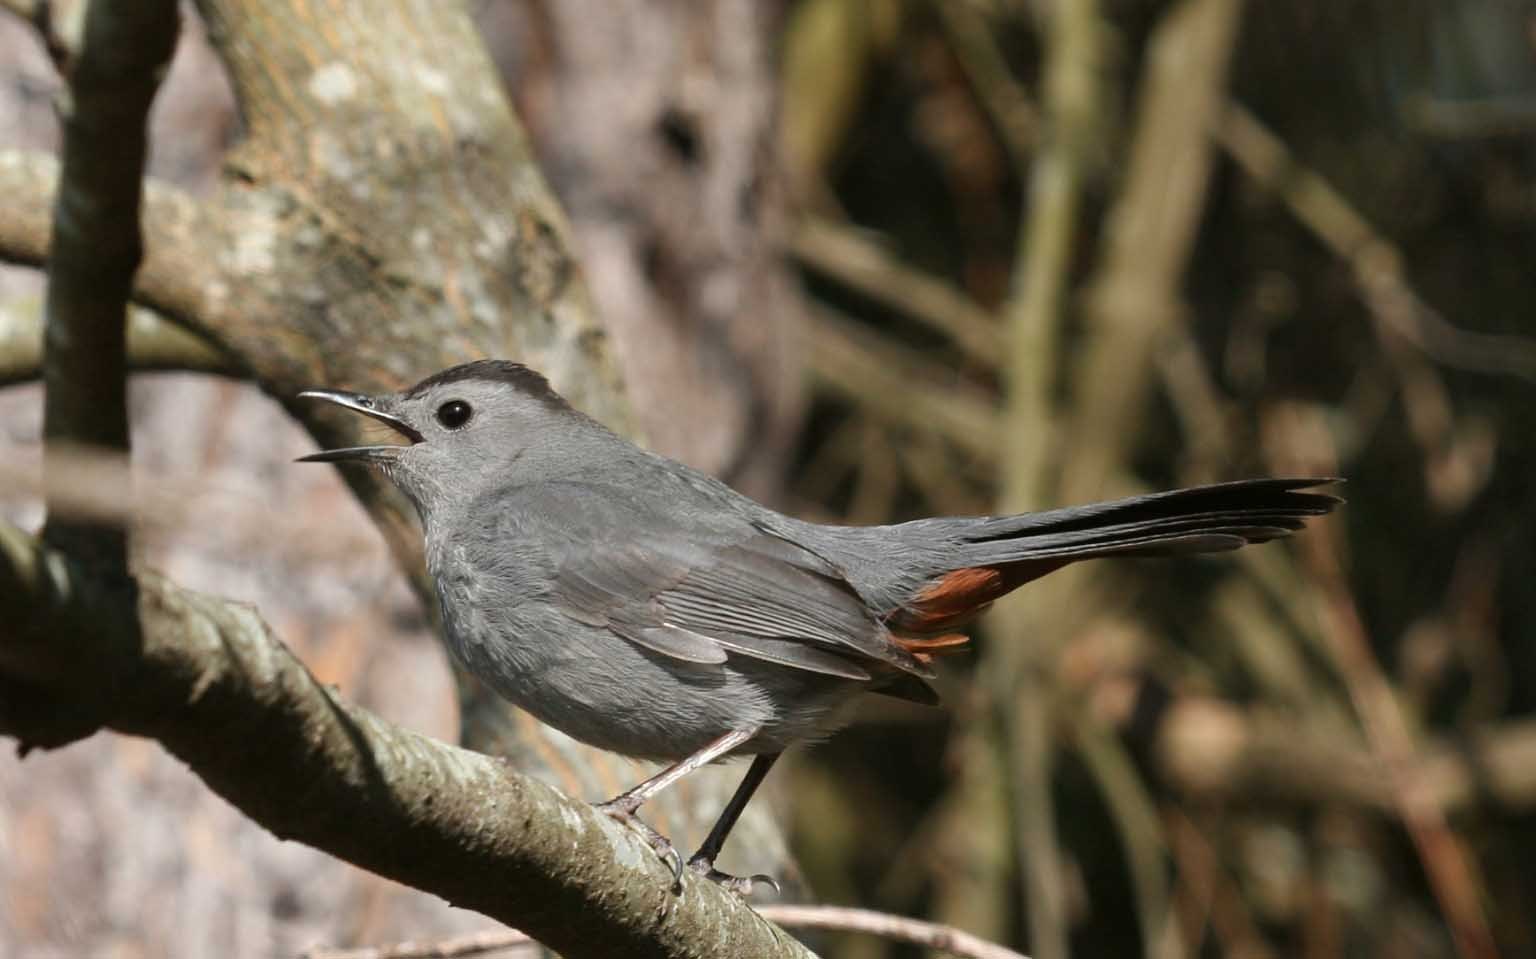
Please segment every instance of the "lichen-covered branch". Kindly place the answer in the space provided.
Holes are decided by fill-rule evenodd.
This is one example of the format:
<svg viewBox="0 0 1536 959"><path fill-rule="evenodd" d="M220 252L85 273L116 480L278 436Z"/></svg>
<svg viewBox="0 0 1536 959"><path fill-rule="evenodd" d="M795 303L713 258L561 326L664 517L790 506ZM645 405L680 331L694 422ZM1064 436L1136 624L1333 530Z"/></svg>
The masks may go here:
<svg viewBox="0 0 1536 959"><path fill-rule="evenodd" d="M505 763L398 728L337 698L294 658L250 608L195 593L149 572L132 579L93 572L6 524L0 524L0 620L8 624L0 646L0 731L33 745L59 746L103 727L156 739L230 802L269 830L518 927L568 956L749 956L805 959L805 948L714 884L687 876L681 895L672 893L669 870L639 837L586 805L510 769Z"/></svg>
<svg viewBox="0 0 1536 959"><path fill-rule="evenodd" d="M305 334L283 318L284 303L272 304L254 295L252 269L259 275L265 261L261 249L274 225L265 211L193 196L167 183L144 179L140 213L144 239L143 257L132 284L131 299L223 350L233 364L267 384L283 365L279 357L288 350L295 360L311 358ZM60 165L54 157L34 151L0 149L0 261L43 269L51 262L51 211L49 199L59 187Z"/></svg>

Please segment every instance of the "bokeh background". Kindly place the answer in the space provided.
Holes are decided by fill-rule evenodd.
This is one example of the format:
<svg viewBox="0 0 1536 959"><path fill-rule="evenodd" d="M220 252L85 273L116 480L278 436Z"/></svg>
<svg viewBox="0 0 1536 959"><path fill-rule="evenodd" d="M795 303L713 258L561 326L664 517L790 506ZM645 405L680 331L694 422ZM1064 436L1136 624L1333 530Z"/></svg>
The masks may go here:
<svg viewBox="0 0 1536 959"><path fill-rule="evenodd" d="M1195 482L1295 471L1347 477L1348 507L1294 541L1217 559L1092 565L1036 583L980 625L975 652L945 661L946 712L869 703L856 726L774 773L775 798L812 897L953 923L1040 956L1536 956L1536 419L1536 4L1525 0L856 0L615 2L496 0L472 8L562 203L648 441L800 516L859 523L1057 505ZM264 834L148 742L101 736L53 754L0 758L0 956L294 956L311 945L421 939L485 927L485 921ZM451 740L456 727L453 680L382 539L330 471L288 465L311 444L274 403L235 380L167 373L134 381L135 464L145 481L198 491L139 543L147 561L189 585L253 602L320 677L390 718ZM210 190L242 123L192 9L154 118L153 176ZM58 76L30 27L0 10L0 146L56 149ZM34 457L42 406L20 359L41 305L37 275L7 268L0 282L0 457ZM825 955L861 959L916 954L872 938L819 939ZM6 515L35 523L37 504L10 496Z"/></svg>

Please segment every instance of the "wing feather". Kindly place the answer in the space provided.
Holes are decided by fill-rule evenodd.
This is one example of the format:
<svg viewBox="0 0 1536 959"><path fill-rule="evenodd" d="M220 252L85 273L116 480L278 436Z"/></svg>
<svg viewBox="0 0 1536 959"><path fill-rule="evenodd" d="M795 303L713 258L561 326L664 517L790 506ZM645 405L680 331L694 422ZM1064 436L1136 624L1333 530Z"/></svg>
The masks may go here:
<svg viewBox="0 0 1536 959"><path fill-rule="evenodd" d="M726 662L727 656L725 646L712 638L671 624L664 623L659 626L644 626L618 629L619 634L646 648L678 660L705 665L718 665Z"/></svg>
<svg viewBox="0 0 1536 959"><path fill-rule="evenodd" d="M686 525L614 488L566 482L543 484L519 497L518 527L542 546L549 558L554 576L552 597L560 610L578 622L604 627L651 652L701 666L720 665L732 654L856 681L872 680L872 664L888 675L891 667L920 676L932 675L929 668L892 640L885 626L824 558L742 520L711 516L711 522Z"/></svg>

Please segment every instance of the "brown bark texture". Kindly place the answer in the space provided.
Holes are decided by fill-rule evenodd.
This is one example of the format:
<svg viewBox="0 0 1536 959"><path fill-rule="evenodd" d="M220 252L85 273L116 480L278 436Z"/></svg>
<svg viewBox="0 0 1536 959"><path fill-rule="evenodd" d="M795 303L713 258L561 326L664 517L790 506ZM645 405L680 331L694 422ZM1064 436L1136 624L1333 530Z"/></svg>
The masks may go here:
<svg viewBox="0 0 1536 959"><path fill-rule="evenodd" d="M620 362L636 365L638 383L701 375L618 359L589 295L569 224L550 192L475 24L464 12L431 4L395 4L381 10L341 4L208 3L177 64L192 71L156 109L160 171L176 182L150 180L143 196L144 257L133 287L135 302L156 312L131 316L126 360L136 368L204 368L252 380L324 443L345 442L356 427L290 404L298 390L321 383L365 390L395 388L452 363L481 355L511 356L545 371L572 401L621 431L672 437L673 452L772 487L773 444L742 444L746 431L776 419L781 448L795 403L783 348L753 392L719 376L707 406L725 412L684 429L667 410L643 410L649 429L637 426L621 387ZM667 257L689 265L633 280L689 301L716 290L708 316L654 294L627 322L674 330L668 357L713 356L717 340L742 335L783 343L768 307L732 334L740 290L785 289L761 239L738 233L674 249L690 237L675 220L670 236L625 237L631 259ZM773 114L762 35L724 29L751 11L677 6L668 13L678 26L735 37L717 52L697 45L655 59L657 113L668 111L680 75L719 70L728 79L689 104L690 123L715 122L726 113L760 140ZM517 714L463 677L460 736L587 800L606 798L645 774L643 768L580 746ZM354 927L315 921L335 895L297 896L290 854L262 853L265 888L300 905L238 904L275 938L419 935L445 919L382 918L378 910L399 892L343 879ZM11 150L0 157L7 207L0 243L15 263L52 266L49 199L69 177L46 153ZM368 549L369 578L400 612L356 617L327 661L399 707L411 692L378 688L435 659L430 647L360 673L354 664L375 657L360 632L412 617L353 517L348 549ZM225 386L202 394L188 385L150 390L162 410L139 435L154 438L203 399L234 419L233 428L280 434L249 466L269 471L303 445L284 426ZM698 838L733 786L738 770L715 768L656 804L649 818L685 846ZM347 477L423 601L428 601L413 516L394 493L361 473ZM24 807L59 788L111 789L121 748L108 746L107 764L72 763L69 756L18 766L14 794ZM734 846L751 848L751 868L784 874L789 867L767 808L751 811ZM719 166L717 192L733 177L760 191L767 157L755 155L678 166L673 193ZM233 139L217 179L206 176L174 127L223 113L230 136L203 141L204 156ZM24 737L35 743L60 744L110 718L112 696L94 708L68 712ZM196 909L185 864L169 885L144 877L135 894ZM76 921L82 908L46 896L21 910L27 924ZM36 341L19 332L7 360L15 382L37 374ZM199 947L152 922L142 935L172 951ZM563 42L561 33L529 37L512 28L498 34L530 48ZM174 795L161 815L197 803L195 791L167 784ZM613 169L586 179L585 189L639 189L613 182ZM755 217L772 202L768 192L742 203L742 219ZM113 910L86 910L87 922L121 928ZM57 4L52 24L67 29L70 9ZM111 302L111 288L71 287ZM144 537L152 555L165 556L166 542ZM714 256L708 246L733 242L729 257ZM49 389L50 403L85 394ZM346 858L375 853L360 841ZM87 380L111 390L112 375ZM132 271L131 249L115 261ZM746 97L752 111L729 109Z"/></svg>

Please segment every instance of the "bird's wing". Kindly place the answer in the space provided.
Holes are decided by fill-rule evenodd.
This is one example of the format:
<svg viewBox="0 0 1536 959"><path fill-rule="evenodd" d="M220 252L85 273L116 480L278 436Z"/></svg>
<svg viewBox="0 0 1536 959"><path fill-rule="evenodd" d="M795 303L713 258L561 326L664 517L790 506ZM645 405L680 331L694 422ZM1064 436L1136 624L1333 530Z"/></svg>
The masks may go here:
<svg viewBox="0 0 1536 959"><path fill-rule="evenodd" d="M927 675L927 667L891 639L885 628L833 566L812 552L739 519L709 509L691 520L682 503L670 503L667 512L649 505L650 496L604 484L558 482L522 490L516 500L517 535L534 539L549 560L555 577L550 596L564 614L583 623L603 626L637 645L679 661L705 665L723 663L731 653L804 670L861 681L892 670Z"/></svg>

